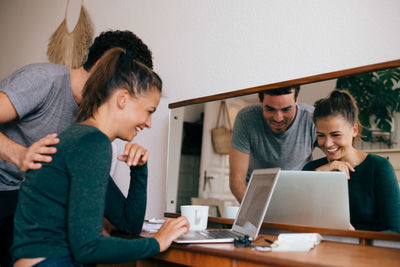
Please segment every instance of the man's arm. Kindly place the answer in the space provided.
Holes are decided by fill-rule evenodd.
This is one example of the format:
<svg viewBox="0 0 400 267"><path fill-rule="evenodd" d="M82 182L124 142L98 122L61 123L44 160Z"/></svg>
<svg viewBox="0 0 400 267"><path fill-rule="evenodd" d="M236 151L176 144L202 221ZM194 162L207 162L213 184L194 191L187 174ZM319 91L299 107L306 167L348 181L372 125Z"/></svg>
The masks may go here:
<svg viewBox="0 0 400 267"><path fill-rule="evenodd" d="M13 163L19 167L22 171L26 171L29 169L38 169L42 166L39 162L49 162L53 159L47 155L56 153L56 148L47 146L58 144L59 140L56 134L50 134L34 143L29 147L25 147L12 140L2 133L0 131L0 158ZM6 94L0 91L0 125L9 122L18 118L17 112L14 106Z"/></svg>
<svg viewBox="0 0 400 267"><path fill-rule="evenodd" d="M249 165L250 158L249 154L243 153L236 149L231 147L229 155L230 175L229 174L230 182L230 188L233 194L240 204L242 200L246 190L246 177Z"/></svg>

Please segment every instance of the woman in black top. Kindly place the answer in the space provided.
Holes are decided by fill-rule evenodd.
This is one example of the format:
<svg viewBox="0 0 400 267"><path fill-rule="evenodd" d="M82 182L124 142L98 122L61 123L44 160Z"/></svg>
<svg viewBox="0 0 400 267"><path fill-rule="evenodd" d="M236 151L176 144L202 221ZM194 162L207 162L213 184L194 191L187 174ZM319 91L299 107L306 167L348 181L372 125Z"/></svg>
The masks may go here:
<svg viewBox="0 0 400 267"><path fill-rule="evenodd" d="M140 233L146 208L147 164L148 152L141 147L128 143L123 154L119 159L127 162L131 172L130 188L126 200L109 175L111 163L111 143L116 137L130 142L142 129L151 127L151 117L158 105L160 99L161 81L157 74L142 64L136 61L121 48L115 48L108 51L100 60L86 83L82 100L78 110L77 123L67 129L59 135L60 141L52 161L38 170L29 171L21 186L15 218L14 242L12 252L16 267L37 265L42 266L75 266L79 263L89 264L126 262L151 256L167 249L175 238L188 231L188 222L186 218L168 219L153 238L129 239L102 235L102 222L104 216L119 229L129 234L136 235Z"/></svg>
<svg viewBox="0 0 400 267"><path fill-rule="evenodd" d="M318 101L313 115L313 119L316 125L317 139L320 148L325 153L326 157L305 164L304 170L331 171L341 171L346 173L348 177L348 182L350 213L351 224L355 229L362 230L400 232L400 198L399 185L393 167L387 159L373 154L368 154L355 148L354 143L360 136L360 124L358 120L358 109L352 96L346 91L334 90L329 97Z"/></svg>

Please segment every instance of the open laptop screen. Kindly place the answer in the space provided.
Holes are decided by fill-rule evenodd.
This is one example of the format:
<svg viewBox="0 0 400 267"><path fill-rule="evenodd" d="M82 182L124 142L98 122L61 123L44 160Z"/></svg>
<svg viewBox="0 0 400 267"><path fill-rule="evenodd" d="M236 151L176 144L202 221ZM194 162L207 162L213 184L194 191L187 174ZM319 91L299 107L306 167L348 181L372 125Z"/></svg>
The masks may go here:
<svg viewBox="0 0 400 267"><path fill-rule="evenodd" d="M251 179L246 191L244 198L247 201L242 201L240 208L235 221L231 230L249 235L250 238L255 238L258 232L264 217L264 215L268 207L268 202L270 201L273 190L275 186L279 171L279 169L259 169L253 171Z"/></svg>
<svg viewBox="0 0 400 267"><path fill-rule="evenodd" d="M268 210L265 217L265 222L302 225L340 229L351 229L349 212L348 183L345 173L341 172L315 171L294 171L282 170L279 175L279 180L272 196Z"/></svg>

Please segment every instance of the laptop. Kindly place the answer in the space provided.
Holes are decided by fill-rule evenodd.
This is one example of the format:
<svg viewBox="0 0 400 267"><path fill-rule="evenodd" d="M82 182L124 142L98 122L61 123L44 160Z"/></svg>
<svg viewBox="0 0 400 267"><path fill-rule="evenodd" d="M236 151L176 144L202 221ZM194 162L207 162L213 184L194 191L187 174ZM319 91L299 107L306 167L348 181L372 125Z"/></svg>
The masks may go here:
<svg viewBox="0 0 400 267"><path fill-rule="evenodd" d="M235 238L239 238L248 235L250 240L255 240L259 232L261 226L277 181L280 170L279 168L272 168L270 169L258 169L253 171L251 176L243 199L231 229L201 230L203 231L192 231L179 237L179 238L173 242L180 243L208 243L229 242L233 242Z"/></svg>
<svg viewBox="0 0 400 267"><path fill-rule="evenodd" d="M279 174L279 178L272 196L268 210L265 217L264 222L312 226L325 228L346 229L351 229L350 224L348 186L347 178L344 172L312 171L293 171L281 170Z"/></svg>

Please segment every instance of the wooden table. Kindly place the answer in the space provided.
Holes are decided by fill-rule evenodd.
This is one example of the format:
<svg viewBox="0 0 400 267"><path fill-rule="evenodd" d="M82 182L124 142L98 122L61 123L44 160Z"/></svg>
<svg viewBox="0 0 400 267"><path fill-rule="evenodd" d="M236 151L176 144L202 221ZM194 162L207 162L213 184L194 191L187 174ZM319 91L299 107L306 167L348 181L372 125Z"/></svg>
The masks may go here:
<svg viewBox="0 0 400 267"><path fill-rule="evenodd" d="M177 264L187 266L215 266L219 267L230 266L299 266L383 266L387 267L392 266L400 266L400 250L398 249L376 247L325 241L322 242L308 252L260 252L250 248L235 248L232 243L209 244L174 244L165 252L158 255L151 259L142 260L136 262L136 267L159 266L177 266ZM276 236L264 234L260 236L274 240Z"/></svg>
<svg viewBox="0 0 400 267"><path fill-rule="evenodd" d="M400 267L400 249L371 246L374 240L384 240L396 242L400 242L400 234L394 234L364 231L355 231L321 228L293 225L285 225L279 224L263 223L262 228L274 231L278 231L283 230L287 232L309 232L320 233L321 235L345 237L355 239L360 244L353 244L329 241L323 241L308 252L260 252L250 248L235 248L233 243L207 244L173 244L167 251L148 259L116 265L100 265L106 267L116 266L121 267L176 266L214 266L218 267L231 266L239 267L242 266L250 267L261 266L353 266L381 266L388 267L393 266ZM230 228L233 222L232 219L209 217L209 225L211 224L217 228ZM277 237L277 233L269 233L259 234L258 242L263 242L263 238L267 238L274 241ZM180 214L164 213L166 217L176 217ZM141 236L146 237L145 233Z"/></svg>

